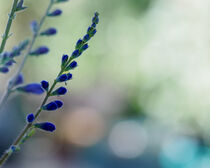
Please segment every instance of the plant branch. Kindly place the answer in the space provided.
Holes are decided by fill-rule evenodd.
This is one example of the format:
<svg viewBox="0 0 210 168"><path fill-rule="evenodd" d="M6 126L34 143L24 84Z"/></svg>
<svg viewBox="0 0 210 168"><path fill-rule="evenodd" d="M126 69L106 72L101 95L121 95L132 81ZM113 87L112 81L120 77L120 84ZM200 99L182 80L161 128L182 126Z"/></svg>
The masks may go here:
<svg viewBox="0 0 210 168"><path fill-rule="evenodd" d="M68 62L67 61L66 66L63 67L60 71L53 83L46 95L38 110L37 110L35 114L35 118L34 122L30 123L29 122L18 136L17 138L11 146L16 146L20 144L22 140L25 135L30 129L31 128L33 127L33 124L37 119L42 111L42 108L46 103L51 94L57 83L56 79L64 72L66 67L72 60L72 58L70 58ZM12 154L10 151L10 153L6 151L2 156L0 159L0 168L3 165Z"/></svg>
<svg viewBox="0 0 210 168"><path fill-rule="evenodd" d="M3 39L1 43L0 49L0 53L2 53L4 50L6 43L7 39L9 38L9 34L13 19L14 19L15 15L16 8L17 6L18 0L14 0L13 3L11 11L9 15L8 21L7 24L5 31L5 33L3 35Z"/></svg>
<svg viewBox="0 0 210 168"><path fill-rule="evenodd" d="M37 31L34 33L31 41L28 48L27 52L26 52L22 61L18 69L16 74L12 77L8 84L7 88L1 100L0 101L0 111L4 104L7 100L11 93L14 86L14 83L16 79L21 72L28 57L32 50L34 44L36 40L39 35L39 33L44 22L49 12L52 7L53 3L54 5L54 0L50 0L50 2L46 11L44 15L41 19L39 24L38 27Z"/></svg>

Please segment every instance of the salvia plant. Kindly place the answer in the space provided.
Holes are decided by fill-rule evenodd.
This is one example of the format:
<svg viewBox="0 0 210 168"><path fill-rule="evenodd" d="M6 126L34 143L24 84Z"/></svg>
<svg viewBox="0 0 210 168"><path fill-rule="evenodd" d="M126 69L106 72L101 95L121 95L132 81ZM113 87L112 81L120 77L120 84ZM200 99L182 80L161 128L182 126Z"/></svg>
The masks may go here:
<svg viewBox="0 0 210 168"><path fill-rule="evenodd" d="M63 3L69 0L49 0L49 4L43 16L40 21L32 21L30 25L32 32L32 37L28 39L22 41L10 51L4 51L7 40L11 36L10 31L11 26L13 21L18 13L18 12L23 11L27 8L24 4L24 0L14 0L9 16L1 44L0 49L0 73L5 74L9 72L12 67L12 65L16 63L16 57L23 55L23 59L18 68L15 75L9 80L6 90L0 101L0 110L3 106L12 92L19 92L29 94L37 94L35 95L45 94L44 98L37 110L33 113L28 114L26 117L26 126L21 132L13 143L2 155L0 159L0 166L2 166L9 157L16 151L20 150L20 146L27 140L33 136L37 129L49 132L55 131L56 127L53 123L47 121L45 122L36 122L42 111L54 111L59 109L63 107L63 102L56 99L52 101L48 101L48 97L60 96L64 95L68 92L65 86L68 81L72 79L72 75L71 71L78 66L76 59L82 55L88 48L88 43L91 38L96 34L96 27L99 22L99 14L96 12L93 17L91 25L89 26L85 35L76 42L73 52L69 55L64 54L61 59L60 70L55 78L53 83L50 84L48 81L44 80L39 83L34 83L24 84L24 78L22 73L21 73L24 66L28 57L33 56L38 56L49 53L50 49L47 46L43 45L36 48L33 48L37 38L41 36L54 36L57 32L56 28L52 27L42 30L42 26L47 18L56 18L62 14L62 9L52 9L58 3ZM63 86L57 87L57 83L66 84Z"/></svg>

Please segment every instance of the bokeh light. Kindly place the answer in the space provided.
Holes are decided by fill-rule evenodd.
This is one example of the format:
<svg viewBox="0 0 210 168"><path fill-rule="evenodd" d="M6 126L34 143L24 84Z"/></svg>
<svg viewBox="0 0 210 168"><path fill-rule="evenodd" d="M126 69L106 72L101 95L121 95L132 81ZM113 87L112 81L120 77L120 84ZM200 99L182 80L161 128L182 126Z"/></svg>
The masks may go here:
<svg viewBox="0 0 210 168"><path fill-rule="evenodd" d="M196 155L198 151L198 143L196 140L189 137L179 136L175 137L171 137L165 140L165 142L163 142L163 146L161 156L161 164L162 164L164 168L184 168L188 165L192 163L196 159Z"/></svg>
<svg viewBox="0 0 210 168"><path fill-rule="evenodd" d="M61 129L65 139L69 142L81 146L89 146L94 144L98 142L103 136L105 129L105 124L104 120L102 116L99 112L94 109L82 107L81 107L69 112L69 113L63 116L61 123L62 123Z"/></svg>
<svg viewBox="0 0 210 168"><path fill-rule="evenodd" d="M146 131L138 122L134 121L121 121L114 126L109 136L109 144L111 149L116 156L123 158L134 158L142 154L144 151L147 145L147 133Z"/></svg>

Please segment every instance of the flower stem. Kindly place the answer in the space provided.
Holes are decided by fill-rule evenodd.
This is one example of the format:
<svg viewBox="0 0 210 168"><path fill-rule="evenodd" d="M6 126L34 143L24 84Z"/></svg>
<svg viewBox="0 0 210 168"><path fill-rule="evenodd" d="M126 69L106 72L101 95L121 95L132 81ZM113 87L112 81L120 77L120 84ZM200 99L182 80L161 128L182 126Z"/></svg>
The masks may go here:
<svg viewBox="0 0 210 168"><path fill-rule="evenodd" d="M44 15L41 19L39 24L38 27L37 31L33 34L33 36L26 53L25 54L23 59L18 69L16 74L11 78L9 82L6 90L1 100L0 101L0 112L1 110L2 109L4 104L7 100L11 93L14 86L14 83L16 79L21 72L28 57L32 50L34 44L38 36L42 26L47 16L53 5L54 1L55 0L50 0L50 2L46 11Z"/></svg>
<svg viewBox="0 0 210 168"><path fill-rule="evenodd" d="M13 19L14 19L15 15L15 11L17 6L18 0L14 0L13 3L12 8L10 12L7 24L5 31L5 33L3 35L3 39L1 43L0 49L0 53L2 53L4 50L6 43L7 39L9 38L9 34Z"/></svg>
<svg viewBox="0 0 210 168"><path fill-rule="evenodd" d="M72 60L72 58L70 58L68 62L67 61L66 66L63 67L60 71L53 83L46 95L43 101L38 109L35 114L35 119L33 123L28 123L22 131L18 136L17 138L12 145L13 146L19 145L21 142L23 138L28 131L29 130L33 127L33 124L37 119L42 111L42 108L46 103L57 83L56 79L64 72L66 67ZM5 152L0 159L0 168L12 154L13 153Z"/></svg>

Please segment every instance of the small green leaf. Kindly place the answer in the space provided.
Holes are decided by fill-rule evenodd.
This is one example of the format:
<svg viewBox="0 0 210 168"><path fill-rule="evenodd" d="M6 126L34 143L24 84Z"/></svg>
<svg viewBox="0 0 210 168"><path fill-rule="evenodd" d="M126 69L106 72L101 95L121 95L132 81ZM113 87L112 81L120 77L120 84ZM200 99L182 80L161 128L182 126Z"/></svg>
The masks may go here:
<svg viewBox="0 0 210 168"><path fill-rule="evenodd" d="M17 12L25 10L27 7L19 7L18 9L17 7L15 11Z"/></svg>
<svg viewBox="0 0 210 168"><path fill-rule="evenodd" d="M20 0L18 4L17 5L16 10L15 8L15 12L21 11L26 9L28 7L23 6L24 1L22 0Z"/></svg>

